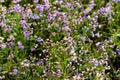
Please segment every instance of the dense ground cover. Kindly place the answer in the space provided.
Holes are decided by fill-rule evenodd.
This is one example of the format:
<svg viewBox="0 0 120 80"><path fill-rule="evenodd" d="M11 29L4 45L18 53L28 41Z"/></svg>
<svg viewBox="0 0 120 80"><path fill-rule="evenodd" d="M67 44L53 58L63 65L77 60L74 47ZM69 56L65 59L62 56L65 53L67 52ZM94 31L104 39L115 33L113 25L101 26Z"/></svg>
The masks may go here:
<svg viewBox="0 0 120 80"><path fill-rule="evenodd" d="M120 80L120 0L0 0L0 80L58 80Z"/></svg>

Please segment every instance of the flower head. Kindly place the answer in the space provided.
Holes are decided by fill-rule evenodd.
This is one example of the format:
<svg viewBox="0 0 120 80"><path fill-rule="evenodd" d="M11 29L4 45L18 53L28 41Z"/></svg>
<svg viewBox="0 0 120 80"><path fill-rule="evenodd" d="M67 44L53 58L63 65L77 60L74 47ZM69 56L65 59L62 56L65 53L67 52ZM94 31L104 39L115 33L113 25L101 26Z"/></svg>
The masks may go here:
<svg viewBox="0 0 120 80"><path fill-rule="evenodd" d="M15 12L21 12L21 7L18 3L17 5L15 5L13 9L14 9Z"/></svg>
<svg viewBox="0 0 120 80"><path fill-rule="evenodd" d="M120 55L120 49L118 50L117 51L118 55Z"/></svg>
<svg viewBox="0 0 120 80"><path fill-rule="evenodd" d="M40 11L41 15L43 13L44 7L43 5L38 4L36 7L36 9Z"/></svg>
<svg viewBox="0 0 120 80"><path fill-rule="evenodd" d="M40 1L38 0L34 0L35 3L38 3Z"/></svg>
<svg viewBox="0 0 120 80"><path fill-rule="evenodd" d="M43 38L42 40L39 36L37 39L37 42L39 42L43 41Z"/></svg>
<svg viewBox="0 0 120 80"><path fill-rule="evenodd" d="M17 3L21 1L22 0L13 0L13 3Z"/></svg>
<svg viewBox="0 0 120 80"><path fill-rule="evenodd" d="M20 41L18 42L18 46L20 49L24 49L24 47Z"/></svg>
<svg viewBox="0 0 120 80"><path fill-rule="evenodd" d="M0 44L0 48L3 49L7 48L6 47L6 45L7 44L4 43Z"/></svg>

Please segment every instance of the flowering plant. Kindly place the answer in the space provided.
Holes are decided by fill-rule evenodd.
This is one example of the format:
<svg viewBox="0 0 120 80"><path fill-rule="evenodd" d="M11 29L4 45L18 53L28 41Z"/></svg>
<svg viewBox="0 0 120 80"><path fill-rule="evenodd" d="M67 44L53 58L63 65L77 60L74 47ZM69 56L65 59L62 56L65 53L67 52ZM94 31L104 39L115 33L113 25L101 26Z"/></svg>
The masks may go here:
<svg viewBox="0 0 120 80"><path fill-rule="evenodd" d="M119 22L120 14L120 0L0 0L0 80L18 79L22 80L24 79L28 80L29 79L36 80L43 79L48 80L46 79L53 80L110 80L108 79L116 80L120 79L120 50L120 30L119 26L120 26Z"/></svg>

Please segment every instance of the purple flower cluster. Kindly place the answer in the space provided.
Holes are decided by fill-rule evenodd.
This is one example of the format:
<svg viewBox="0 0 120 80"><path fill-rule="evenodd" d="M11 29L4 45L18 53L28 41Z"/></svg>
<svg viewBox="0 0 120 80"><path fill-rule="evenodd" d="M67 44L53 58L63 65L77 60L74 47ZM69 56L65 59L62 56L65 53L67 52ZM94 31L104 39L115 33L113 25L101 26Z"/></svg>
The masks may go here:
<svg viewBox="0 0 120 80"><path fill-rule="evenodd" d="M37 8L35 9L40 11L40 14L42 14L44 9L44 6L39 4L35 7Z"/></svg>
<svg viewBox="0 0 120 80"><path fill-rule="evenodd" d="M21 12L21 6L18 4L16 4L13 9L15 12Z"/></svg>
<svg viewBox="0 0 120 80"><path fill-rule="evenodd" d="M112 0L117 3L118 2L120 2L120 0Z"/></svg>

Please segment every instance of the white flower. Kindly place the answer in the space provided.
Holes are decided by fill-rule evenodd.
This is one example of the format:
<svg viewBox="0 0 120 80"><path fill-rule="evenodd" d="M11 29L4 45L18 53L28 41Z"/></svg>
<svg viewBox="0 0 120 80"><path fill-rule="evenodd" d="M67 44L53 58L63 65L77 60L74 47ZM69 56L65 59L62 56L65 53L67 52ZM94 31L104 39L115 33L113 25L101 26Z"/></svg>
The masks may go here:
<svg viewBox="0 0 120 80"><path fill-rule="evenodd" d="M0 37L0 42L1 42L5 39L3 37Z"/></svg>
<svg viewBox="0 0 120 80"><path fill-rule="evenodd" d="M4 0L0 0L0 2L6 2Z"/></svg>

